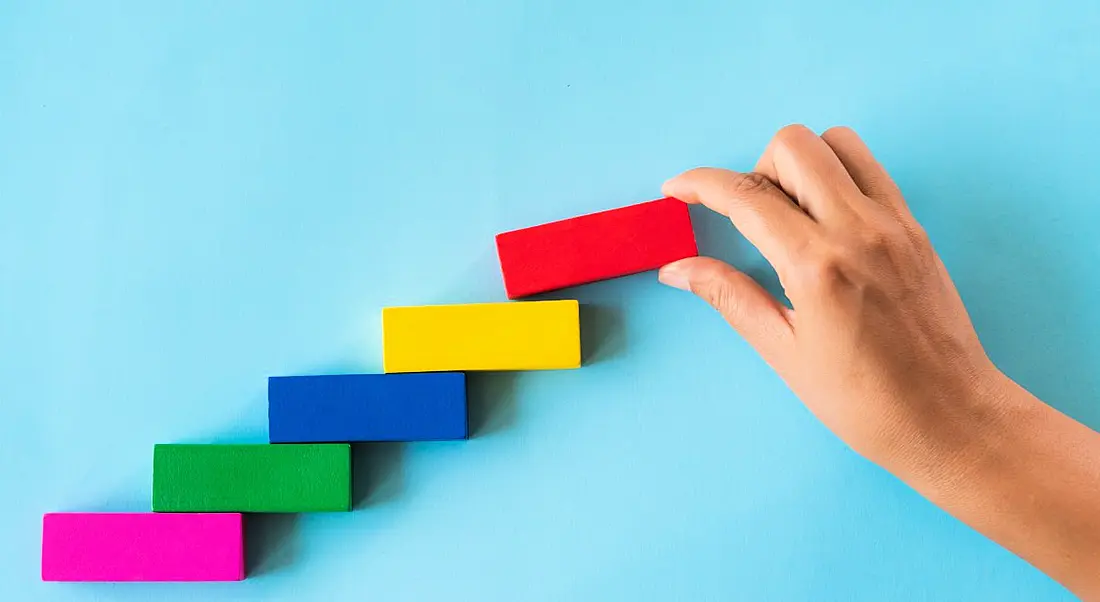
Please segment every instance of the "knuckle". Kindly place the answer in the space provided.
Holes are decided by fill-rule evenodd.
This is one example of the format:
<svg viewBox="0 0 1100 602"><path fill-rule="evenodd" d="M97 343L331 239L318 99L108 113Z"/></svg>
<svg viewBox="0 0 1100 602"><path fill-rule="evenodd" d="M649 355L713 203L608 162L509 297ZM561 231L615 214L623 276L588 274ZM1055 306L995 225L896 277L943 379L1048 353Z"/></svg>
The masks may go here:
<svg viewBox="0 0 1100 602"><path fill-rule="evenodd" d="M805 262L808 258L812 258L820 243L815 237L806 237L791 243L787 248L787 261L793 265L799 265Z"/></svg>
<svg viewBox="0 0 1100 602"><path fill-rule="evenodd" d="M812 284L816 289L825 290L831 290L837 288L840 284L846 280L847 266L845 261L838 255L829 255L816 262L812 263L811 271L809 275Z"/></svg>
<svg viewBox="0 0 1100 602"><path fill-rule="evenodd" d="M764 175L754 172L748 172L739 174L730 182L730 188L735 196L752 196L767 191L775 185Z"/></svg>
<svg viewBox="0 0 1100 602"><path fill-rule="evenodd" d="M801 261L797 274L800 285L808 290L826 290L834 288L846 280L846 275L850 267L849 252L839 247L830 246L813 254L814 255Z"/></svg>

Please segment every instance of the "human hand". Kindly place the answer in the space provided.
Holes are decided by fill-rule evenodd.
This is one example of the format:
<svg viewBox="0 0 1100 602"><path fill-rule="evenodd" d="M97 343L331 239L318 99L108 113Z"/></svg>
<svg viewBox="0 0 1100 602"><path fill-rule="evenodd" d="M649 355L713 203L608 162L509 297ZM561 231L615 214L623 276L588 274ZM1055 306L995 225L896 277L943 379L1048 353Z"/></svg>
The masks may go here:
<svg viewBox="0 0 1100 602"><path fill-rule="evenodd" d="M819 137L803 126L789 126L778 133L751 174L708 168L691 170L665 183L665 194L724 213L775 268L793 308L782 305L749 277L716 259L693 257L664 266L660 273L661 282L692 291L714 306L781 376L808 407L827 426L855 450L893 473L939 506L1035 565L1084 599L1100 601L1100 452L1100 434L1046 405L996 369L983 350L955 286L893 181L854 132L843 127L829 130Z"/></svg>
<svg viewBox="0 0 1100 602"><path fill-rule="evenodd" d="M822 422L858 452L910 482L961 478L968 468L966 460L981 455L980 443L987 424L997 420L1004 379L985 354L954 284L896 185L853 130L832 128L819 137L804 126L788 126L775 135L752 173L702 167L684 173L665 183L663 193L693 204L699 203L730 218L734 225L775 268L792 308L784 306L749 277L715 258L693 257L664 266L659 277L666 284L691 291L710 303L763 357Z"/></svg>

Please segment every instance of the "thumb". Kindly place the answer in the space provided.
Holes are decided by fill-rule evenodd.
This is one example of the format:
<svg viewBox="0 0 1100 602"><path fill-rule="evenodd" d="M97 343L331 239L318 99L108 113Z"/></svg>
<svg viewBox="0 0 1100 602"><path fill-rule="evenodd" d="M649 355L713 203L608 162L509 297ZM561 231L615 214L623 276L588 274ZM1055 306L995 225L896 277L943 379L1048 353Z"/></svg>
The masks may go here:
<svg viewBox="0 0 1100 602"><path fill-rule="evenodd" d="M771 364L778 358L793 336L787 309L750 277L721 261L707 257L689 257L664 266L659 273L659 280L666 285L692 292L717 309L731 326Z"/></svg>

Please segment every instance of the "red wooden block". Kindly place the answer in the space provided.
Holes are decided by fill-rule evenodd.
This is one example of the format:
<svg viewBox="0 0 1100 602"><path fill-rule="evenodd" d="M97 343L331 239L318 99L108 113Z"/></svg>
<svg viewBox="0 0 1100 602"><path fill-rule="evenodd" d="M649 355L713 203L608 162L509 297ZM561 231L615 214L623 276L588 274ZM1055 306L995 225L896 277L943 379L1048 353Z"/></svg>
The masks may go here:
<svg viewBox="0 0 1100 602"><path fill-rule="evenodd" d="M514 299L538 293L654 269L673 261L698 254L687 205L673 197L652 201L498 234L496 240L507 296Z"/></svg>

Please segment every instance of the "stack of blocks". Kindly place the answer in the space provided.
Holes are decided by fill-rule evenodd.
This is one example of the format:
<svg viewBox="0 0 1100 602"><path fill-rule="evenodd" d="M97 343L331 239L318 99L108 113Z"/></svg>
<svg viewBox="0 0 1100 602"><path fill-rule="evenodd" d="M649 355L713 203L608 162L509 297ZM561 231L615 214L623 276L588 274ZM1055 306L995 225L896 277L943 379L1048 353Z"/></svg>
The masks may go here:
<svg viewBox="0 0 1100 602"><path fill-rule="evenodd" d="M296 513L352 510L351 444L356 442L460 440L468 437L465 371L576 369L581 365L579 303L573 300L386 308L382 310L384 374L270 377L268 384L269 444L198 445L160 444L154 447L152 513L54 513L43 516L42 579L49 581L233 581L245 578L243 513ZM698 253L686 204L667 198L497 235L496 241L506 292L510 299L649 270Z"/></svg>

